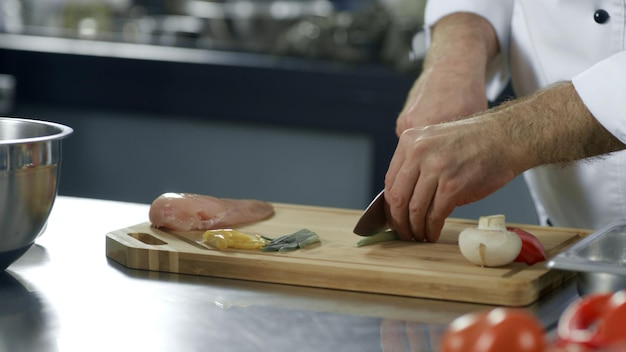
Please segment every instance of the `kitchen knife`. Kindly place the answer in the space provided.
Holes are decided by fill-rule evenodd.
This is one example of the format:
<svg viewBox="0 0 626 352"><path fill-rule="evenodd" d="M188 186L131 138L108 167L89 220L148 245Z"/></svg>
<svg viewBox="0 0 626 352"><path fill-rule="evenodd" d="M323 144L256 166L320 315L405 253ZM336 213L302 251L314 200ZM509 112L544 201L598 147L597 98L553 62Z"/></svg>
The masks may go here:
<svg viewBox="0 0 626 352"><path fill-rule="evenodd" d="M388 228L388 224L385 209L385 205L384 190L375 197L365 210L355 226L353 232L358 235L363 236L372 236Z"/></svg>

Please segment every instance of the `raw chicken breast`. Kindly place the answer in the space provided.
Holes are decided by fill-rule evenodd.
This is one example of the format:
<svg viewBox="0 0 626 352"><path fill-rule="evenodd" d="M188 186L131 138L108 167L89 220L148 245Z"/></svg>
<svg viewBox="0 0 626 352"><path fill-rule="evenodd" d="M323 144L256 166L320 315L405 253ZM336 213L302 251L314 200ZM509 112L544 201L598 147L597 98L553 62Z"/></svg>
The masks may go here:
<svg viewBox="0 0 626 352"><path fill-rule="evenodd" d="M185 193L165 193L154 200L150 207L149 218L153 226L178 231L206 230L227 228L267 219L274 214L273 206L269 203L257 200L238 199L223 199L205 195Z"/></svg>

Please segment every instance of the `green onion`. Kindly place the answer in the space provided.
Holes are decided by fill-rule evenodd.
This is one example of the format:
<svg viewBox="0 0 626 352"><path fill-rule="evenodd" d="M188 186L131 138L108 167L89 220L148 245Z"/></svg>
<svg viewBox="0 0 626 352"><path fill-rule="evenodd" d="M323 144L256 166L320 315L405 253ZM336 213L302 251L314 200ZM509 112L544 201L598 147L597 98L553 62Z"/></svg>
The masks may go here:
<svg viewBox="0 0 626 352"><path fill-rule="evenodd" d="M382 231L372 236L364 237L357 242L357 247L360 247L382 242L398 240L399 238L397 232L393 231Z"/></svg>
<svg viewBox="0 0 626 352"><path fill-rule="evenodd" d="M294 233L282 236L275 239L270 239L269 238L270 242L260 249L264 252L271 252L275 251L282 252L295 250L309 245L315 243L320 242L320 238L316 233L311 231L307 229L302 229Z"/></svg>

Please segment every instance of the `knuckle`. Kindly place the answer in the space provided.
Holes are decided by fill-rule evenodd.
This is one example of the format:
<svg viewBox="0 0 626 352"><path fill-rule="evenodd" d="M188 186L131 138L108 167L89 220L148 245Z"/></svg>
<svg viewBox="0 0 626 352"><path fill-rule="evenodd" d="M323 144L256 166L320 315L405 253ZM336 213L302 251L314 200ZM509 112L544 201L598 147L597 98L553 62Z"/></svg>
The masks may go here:
<svg viewBox="0 0 626 352"><path fill-rule="evenodd" d="M438 185L438 192L441 194L453 194L458 188L458 182L454 180L446 179L448 180L441 180Z"/></svg>
<svg viewBox="0 0 626 352"><path fill-rule="evenodd" d="M414 198L409 202L408 207L409 213L414 215L418 215L422 213L425 206L422 202Z"/></svg>
<svg viewBox="0 0 626 352"><path fill-rule="evenodd" d="M403 193L399 191L394 187L392 187L389 191L385 193L385 196L387 201L391 206L396 207L402 207L406 205L407 204L406 199L406 198Z"/></svg>

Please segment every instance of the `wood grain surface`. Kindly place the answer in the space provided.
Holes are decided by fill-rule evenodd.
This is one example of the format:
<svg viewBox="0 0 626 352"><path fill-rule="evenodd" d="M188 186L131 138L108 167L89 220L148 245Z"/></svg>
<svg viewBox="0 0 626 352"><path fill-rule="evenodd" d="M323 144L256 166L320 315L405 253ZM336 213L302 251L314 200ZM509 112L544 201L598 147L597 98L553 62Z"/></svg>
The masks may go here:
<svg viewBox="0 0 626 352"><path fill-rule="evenodd" d="M397 241L381 243L363 247L355 247L360 237L351 232L361 212L354 210L274 203L276 214L271 219L240 228L244 232L261 234L273 238L305 228L317 232L322 242L299 250L281 253L275 252L265 253L258 250L215 250L201 243L202 232L169 232L156 229L146 222L111 232L106 235L106 256L128 268L219 277L344 290L510 306L523 306L531 304L548 291L560 285L572 277L572 273L546 268L545 262L530 266L516 262L501 268L482 268L470 263L462 257L457 245L457 236L463 228L477 225L475 220L448 219L438 243L420 243ZM548 257L552 257L591 232L586 230L545 227L517 224L506 224L526 229L538 237L545 247Z"/></svg>

